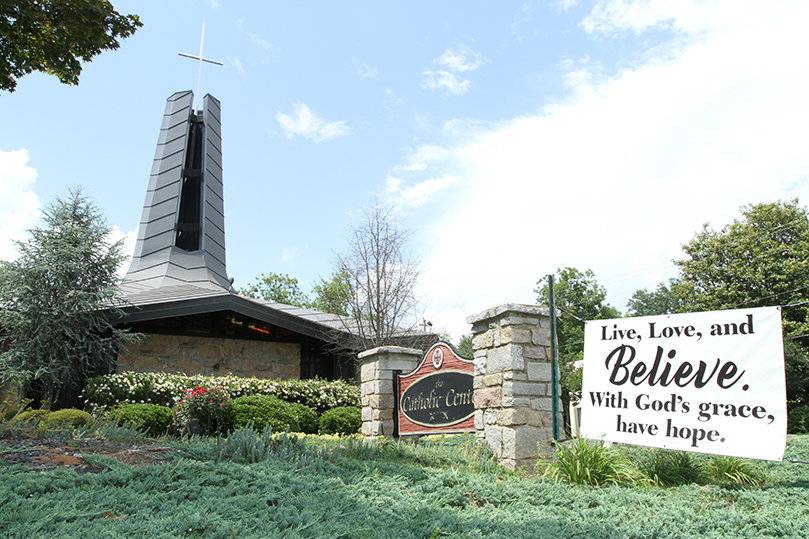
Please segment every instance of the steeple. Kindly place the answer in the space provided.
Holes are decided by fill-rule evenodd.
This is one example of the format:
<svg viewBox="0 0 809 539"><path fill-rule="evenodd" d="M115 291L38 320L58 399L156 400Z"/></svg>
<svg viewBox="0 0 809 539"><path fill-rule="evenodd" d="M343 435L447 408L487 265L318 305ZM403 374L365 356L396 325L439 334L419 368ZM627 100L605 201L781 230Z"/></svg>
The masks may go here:
<svg viewBox="0 0 809 539"><path fill-rule="evenodd" d="M192 110L193 91L177 92L168 98L156 151L134 253L131 265L125 277L125 282L148 288L160 288L182 284L192 284L200 287L230 289L231 284L226 271L220 111L220 101L209 95L204 96L202 113Z"/></svg>

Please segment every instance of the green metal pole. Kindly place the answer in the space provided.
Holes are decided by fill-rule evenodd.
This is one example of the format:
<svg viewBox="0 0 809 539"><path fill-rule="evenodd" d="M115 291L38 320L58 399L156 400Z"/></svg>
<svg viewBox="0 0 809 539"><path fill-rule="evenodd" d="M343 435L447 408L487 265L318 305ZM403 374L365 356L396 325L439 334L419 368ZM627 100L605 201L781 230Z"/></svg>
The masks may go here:
<svg viewBox="0 0 809 539"><path fill-rule="evenodd" d="M553 425L553 437L557 442L560 438L559 433L559 396L558 363L558 353L556 335L556 312L554 298L554 275L548 275L548 291L550 319L551 344L552 354L552 403Z"/></svg>

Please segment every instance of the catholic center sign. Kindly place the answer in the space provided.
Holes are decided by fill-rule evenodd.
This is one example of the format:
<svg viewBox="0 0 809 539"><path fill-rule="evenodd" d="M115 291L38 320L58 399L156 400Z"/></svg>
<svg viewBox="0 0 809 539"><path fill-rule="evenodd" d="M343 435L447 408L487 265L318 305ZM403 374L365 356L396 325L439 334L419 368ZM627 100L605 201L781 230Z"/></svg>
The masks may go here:
<svg viewBox="0 0 809 539"><path fill-rule="evenodd" d="M586 322L582 400L582 436L615 442L768 460L782 460L786 441L787 418L784 361L780 309L776 307L746 309L591 321Z"/></svg>
<svg viewBox="0 0 809 539"><path fill-rule="evenodd" d="M432 346L423 357L419 365L412 372L404 374L397 373L394 377L394 384L396 408L394 413L396 428L396 435L418 435L474 431L474 412L473 365L472 360L459 356L449 344L440 342Z"/></svg>

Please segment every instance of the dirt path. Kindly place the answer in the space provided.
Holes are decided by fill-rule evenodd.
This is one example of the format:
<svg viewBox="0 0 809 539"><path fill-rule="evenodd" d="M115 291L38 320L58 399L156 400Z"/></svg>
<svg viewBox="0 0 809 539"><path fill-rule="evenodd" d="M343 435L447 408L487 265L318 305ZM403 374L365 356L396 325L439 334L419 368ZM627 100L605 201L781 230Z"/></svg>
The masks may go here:
<svg viewBox="0 0 809 539"><path fill-rule="evenodd" d="M17 464L33 471L49 470L59 467L72 467L79 473L97 473L103 470L85 461L83 457L90 454L96 454L114 458L127 465L136 466L161 463L173 460L179 452L173 448L163 445L144 443L134 443L114 442L98 439L32 438L21 438L17 439L0 439L0 465L5 466Z"/></svg>

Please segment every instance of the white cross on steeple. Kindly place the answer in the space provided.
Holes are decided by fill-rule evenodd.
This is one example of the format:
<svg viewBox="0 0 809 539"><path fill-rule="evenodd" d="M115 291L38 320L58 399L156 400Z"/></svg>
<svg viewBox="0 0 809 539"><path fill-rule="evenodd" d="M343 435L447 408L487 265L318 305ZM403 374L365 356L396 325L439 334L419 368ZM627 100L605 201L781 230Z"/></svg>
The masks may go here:
<svg viewBox="0 0 809 539"><path fill-rule="evenodd" d="M199 104L200 88L201 78L202 62L206 62L222 66L225 65L221 62L204 58L203 55L204 35L205 29L205 23L203 20L199 56L196 56L181 52L177 53L181 56L193 59L199 60L199 66L197 92L194 97L194 107L195 113L199 111L198 102Z"/></svg>

